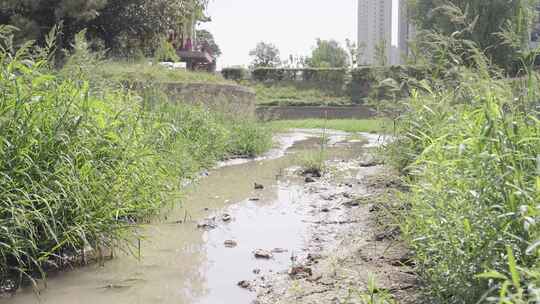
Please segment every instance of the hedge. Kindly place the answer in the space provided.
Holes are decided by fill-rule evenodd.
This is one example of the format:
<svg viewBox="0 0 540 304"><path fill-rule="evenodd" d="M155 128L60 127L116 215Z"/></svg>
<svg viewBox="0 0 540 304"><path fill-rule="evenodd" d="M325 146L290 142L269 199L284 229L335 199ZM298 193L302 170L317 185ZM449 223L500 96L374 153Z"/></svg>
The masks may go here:
<svg viewBox="0 0 540 304"><path fill-rule="evenodd" d="M222 75L225 79L230 80L238 81L242 80L246 77L247 73L247 70L243 68L223 68L221 72Z"/></svg>
<svg viewBox="0 0 540 304"><path fill-rule="evenodd" d="M294 81L317 82L324 82L341 83L345 82L348 69L344 68L307 68L301 69L279 68L255 68L252 72L252 80L260 82L283 81Z"/></svg>

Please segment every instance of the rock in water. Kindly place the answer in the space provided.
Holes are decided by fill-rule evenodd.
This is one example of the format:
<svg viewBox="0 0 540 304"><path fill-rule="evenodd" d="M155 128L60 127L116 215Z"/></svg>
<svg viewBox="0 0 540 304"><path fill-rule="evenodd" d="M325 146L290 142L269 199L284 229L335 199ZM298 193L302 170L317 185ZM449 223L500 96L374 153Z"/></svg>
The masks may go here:
<svg viewBox="0 0 540 304"><path fill-rule="evenodd" d="M258 249L254 251L254 254L255 258L266 259L271 259L273 256L271 252L262 249Z"/></svg>

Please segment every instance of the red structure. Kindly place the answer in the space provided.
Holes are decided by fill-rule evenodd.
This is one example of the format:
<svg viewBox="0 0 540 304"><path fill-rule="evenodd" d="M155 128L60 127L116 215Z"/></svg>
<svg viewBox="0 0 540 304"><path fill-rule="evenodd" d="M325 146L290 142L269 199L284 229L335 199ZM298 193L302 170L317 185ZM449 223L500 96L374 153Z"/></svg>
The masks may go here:
<svg viewBox="0 0 540 304"><path fill-rule="evenodd" d="M175 31L171 30L168 36L168 41L172 44L180 58L181 62L186 62L187 69L195 71L202 71L215 72L216 68L216 58L212 53L210 49L206 43L198 43L197 39L187 36L185 38L183 34L179 34Z"/></svg>

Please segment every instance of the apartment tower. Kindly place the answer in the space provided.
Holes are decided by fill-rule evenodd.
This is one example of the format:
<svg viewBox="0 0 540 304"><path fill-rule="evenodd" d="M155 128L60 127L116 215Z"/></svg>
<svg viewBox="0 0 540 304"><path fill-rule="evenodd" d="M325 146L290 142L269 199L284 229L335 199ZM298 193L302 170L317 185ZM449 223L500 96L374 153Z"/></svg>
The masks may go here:
<svg viewBox="0 0 540 304"><path fill-rule="evenodd" d="M380 64L382 52L377 53L377 49L384 52L387 64L391 63L393 57L391 48L392 34L392 0L359 0L358 31L359 61L357 62L361 65L365 65Z"/></svg>

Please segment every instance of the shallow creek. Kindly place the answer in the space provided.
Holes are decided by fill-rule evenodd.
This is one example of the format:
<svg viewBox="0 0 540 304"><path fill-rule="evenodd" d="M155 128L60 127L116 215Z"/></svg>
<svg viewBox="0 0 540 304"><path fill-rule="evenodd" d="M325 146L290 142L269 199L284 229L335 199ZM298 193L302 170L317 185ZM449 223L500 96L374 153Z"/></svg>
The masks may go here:
<svg viewBox="0 0 540 304"><path fill-rule="evenodd" d="M176 303L204 304L235 303L249 303L255 299L255 294L237 286L238 281L253 279L258 271L269 273L286 270L291 263L291 259L302 246L310 228L308 223L314 215L308 212L303 204L297 204L303 194L304 180L289 173L298 163L299 156L306 151L318 151L320 144L321 130L297 130L277 137L280 147L255 160L235 160L222 163L194 184L189 186L181 206L167 212L165 221L142 227L141 259L125 253L116 253L116 258L101 266L96 264L53 275L47 281L47 286L38 295L29 288L8 299L0 299L0 304L11 303L82 303ZM343 160L357 157L365 147L372 145L377 141L377 136L366 134L361 136L338 132L328 132L327 158ZM266 250L283 249L269 260L254 258L253 251L261 248ZM217 228L209 230L198 228L196 224L209 217L216 217ZM238 245L230 249L224 245L225 240L234 240ZM262 190L254 190L254 182L264 185ZM232 219L226 222L222 220L223 214L228 214Z"/></svg>

